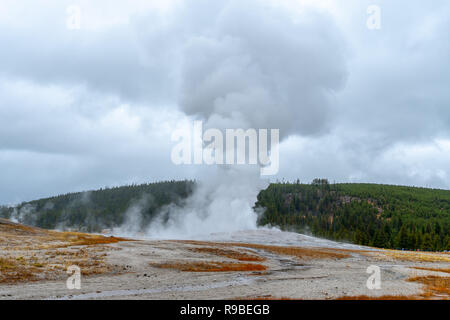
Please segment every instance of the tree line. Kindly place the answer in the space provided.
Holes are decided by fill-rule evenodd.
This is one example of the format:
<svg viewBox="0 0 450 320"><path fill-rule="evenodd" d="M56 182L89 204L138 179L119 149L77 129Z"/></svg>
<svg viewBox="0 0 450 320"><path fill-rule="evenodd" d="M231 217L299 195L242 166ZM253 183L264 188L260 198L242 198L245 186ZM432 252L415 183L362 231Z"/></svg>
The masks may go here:
<svg viewBox="0 0 450 320"><path fill-rule="evenodd" d="M0 217L13 219L25 224L48 229L70 229L88 232L99 232L103 229L113 228L122 225L126 216L126 212L133 206L138 206L142 217L141 223L146 226L163 206L171 204L182 205L183 200L191 194L195 185L194 181L187 180L183 181L166 181L137 185L132 185L109 188L103 188L99 190L65 194L53 197L22 203L15 207L0 207Z"/></svg>
<svg viewBox="0 0 450 320"><path fill-rule="evenodd" d="M443 190L398 186L370 184L331 184L325 179L315 179L311 184L305 184L298 181L291 183L274 183L259 193L255 207L263 208L258 223L262 225L276 225L285 230L307 233L324 238L383 248L414 249L439 251L450 250L450 191ZM14 219L22 223L49 229L72 229L88 232L99 232L103 229L113 228L123 224L127 210L134 206L139 206L143 226L148 225L164 206L174 204L182 207L184 200L194 191L195 181L167 181L102 189L93 191L73 193L22 203L15 207L0 207L0 217Z"/></svg>
<svg viewBox="0 0 450 320"><path fill-rule="evenodd" d="M271 184L267 189L260 192L255 206L266 208L258 221L263 225L270 224L279 226L284 229L307 233L334 240L347 241L358 244L384 248L439 251L450 249L450 191L442 190L388 185L366 184L331 184L325 179L316 179L310 184L303 184L298 181L294 183L279 183Z"/></svg>

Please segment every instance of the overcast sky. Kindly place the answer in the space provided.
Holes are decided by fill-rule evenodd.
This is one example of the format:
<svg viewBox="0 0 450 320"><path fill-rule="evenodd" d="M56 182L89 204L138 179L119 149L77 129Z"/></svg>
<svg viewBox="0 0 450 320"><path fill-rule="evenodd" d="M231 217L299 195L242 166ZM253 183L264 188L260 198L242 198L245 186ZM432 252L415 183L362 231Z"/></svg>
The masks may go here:
<svg viewBox="0 0 450 320"><path fill-rule="evenodd" d="M282 140L280 152L280 172L274 179L298 179L307 183L317 176L343 182L369 182L450 188L450 1L390 0L205 1L130 1L0 0L0 204L9 204L67 192L158 180L196 178L199 170L193 166L176 166L171 161L171 132L195 119L203 119L210 127L279 128ZM379 6L381 29L369 29L367 8L372 5ZM70 6L80 9L79 25L75 19Z"/></svg>

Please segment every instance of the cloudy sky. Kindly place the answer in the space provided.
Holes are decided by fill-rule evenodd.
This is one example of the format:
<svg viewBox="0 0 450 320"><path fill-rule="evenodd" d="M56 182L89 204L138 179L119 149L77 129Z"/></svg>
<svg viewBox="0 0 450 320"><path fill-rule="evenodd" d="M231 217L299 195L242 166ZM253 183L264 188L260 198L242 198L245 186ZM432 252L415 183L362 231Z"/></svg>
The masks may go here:
<svg viewBox="0 0 450 320"><path fill-rule="evenodd" d="M326 177L332 181L370 182L450 188L450 23L450 2L446 0L423 1L419 0L285 0L194 1L28 0L0 0L0 204L9 204L62 193L133 183L199 177L199 169L194 166L175 166L171 160L171 132L195 119L203 119L209 127L279 128L282 141L280 151L280 172L274 179L299 179L308 182L316 177ZM375 4L380 10L380 29L368 28L367 22L374 12L367 9Z"/></svg>

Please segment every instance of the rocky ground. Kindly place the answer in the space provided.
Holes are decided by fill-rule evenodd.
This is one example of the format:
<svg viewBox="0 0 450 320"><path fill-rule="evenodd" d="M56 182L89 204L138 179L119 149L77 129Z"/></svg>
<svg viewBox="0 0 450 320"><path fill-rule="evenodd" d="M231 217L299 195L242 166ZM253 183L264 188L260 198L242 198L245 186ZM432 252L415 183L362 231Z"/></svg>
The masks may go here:
<svg viewBox="0 0 450 320"><path fill-rule="evenodd" d="M443 253L433 253L380 250L328 241L302 235L271 230L260 230L236 233L229 235L213 235L201 240L163 240L153 241L149 240L127 241L119 238L75 233L63 233L27 227L0 220L0 299L343 299L450 299L450 255ZM78 265L81 270L81 289L67 289L66 280L70 275L65 272L70 265ZM367 279L372 275L366 272L369 266L380 267L381 289L371 289L367 288Z"/></svg>

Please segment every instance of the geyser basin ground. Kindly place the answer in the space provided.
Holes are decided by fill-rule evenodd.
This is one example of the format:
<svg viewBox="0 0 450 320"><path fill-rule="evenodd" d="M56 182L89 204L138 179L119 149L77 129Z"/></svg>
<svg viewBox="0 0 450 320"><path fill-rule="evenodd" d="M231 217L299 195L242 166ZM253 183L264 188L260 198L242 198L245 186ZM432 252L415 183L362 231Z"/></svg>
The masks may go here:
<svg viewBox="0 0 450 320"><path fill-rule="evenodd" d="M193 240L158 240L118 241L114 238L68 233L58 233L16 225L0 224L0 258L3 277L0 283L0 299L256 299L275 299L279 298L300 299L335 299L345 297L355 297L359 298L387 296L399 296L418 299L450 298L449 285L450 255L442 253L425 253L382 250L332 242L298 234L271 230L261 230L245 231L228 234L212 234L209 239ZM64 268L72 264L79 264L86 274L81 276L81 290L70 290L66 288L67 275ZM371 264L381 268L381 290L369 290L366 285L369 275L366 271Z"/></svg>

